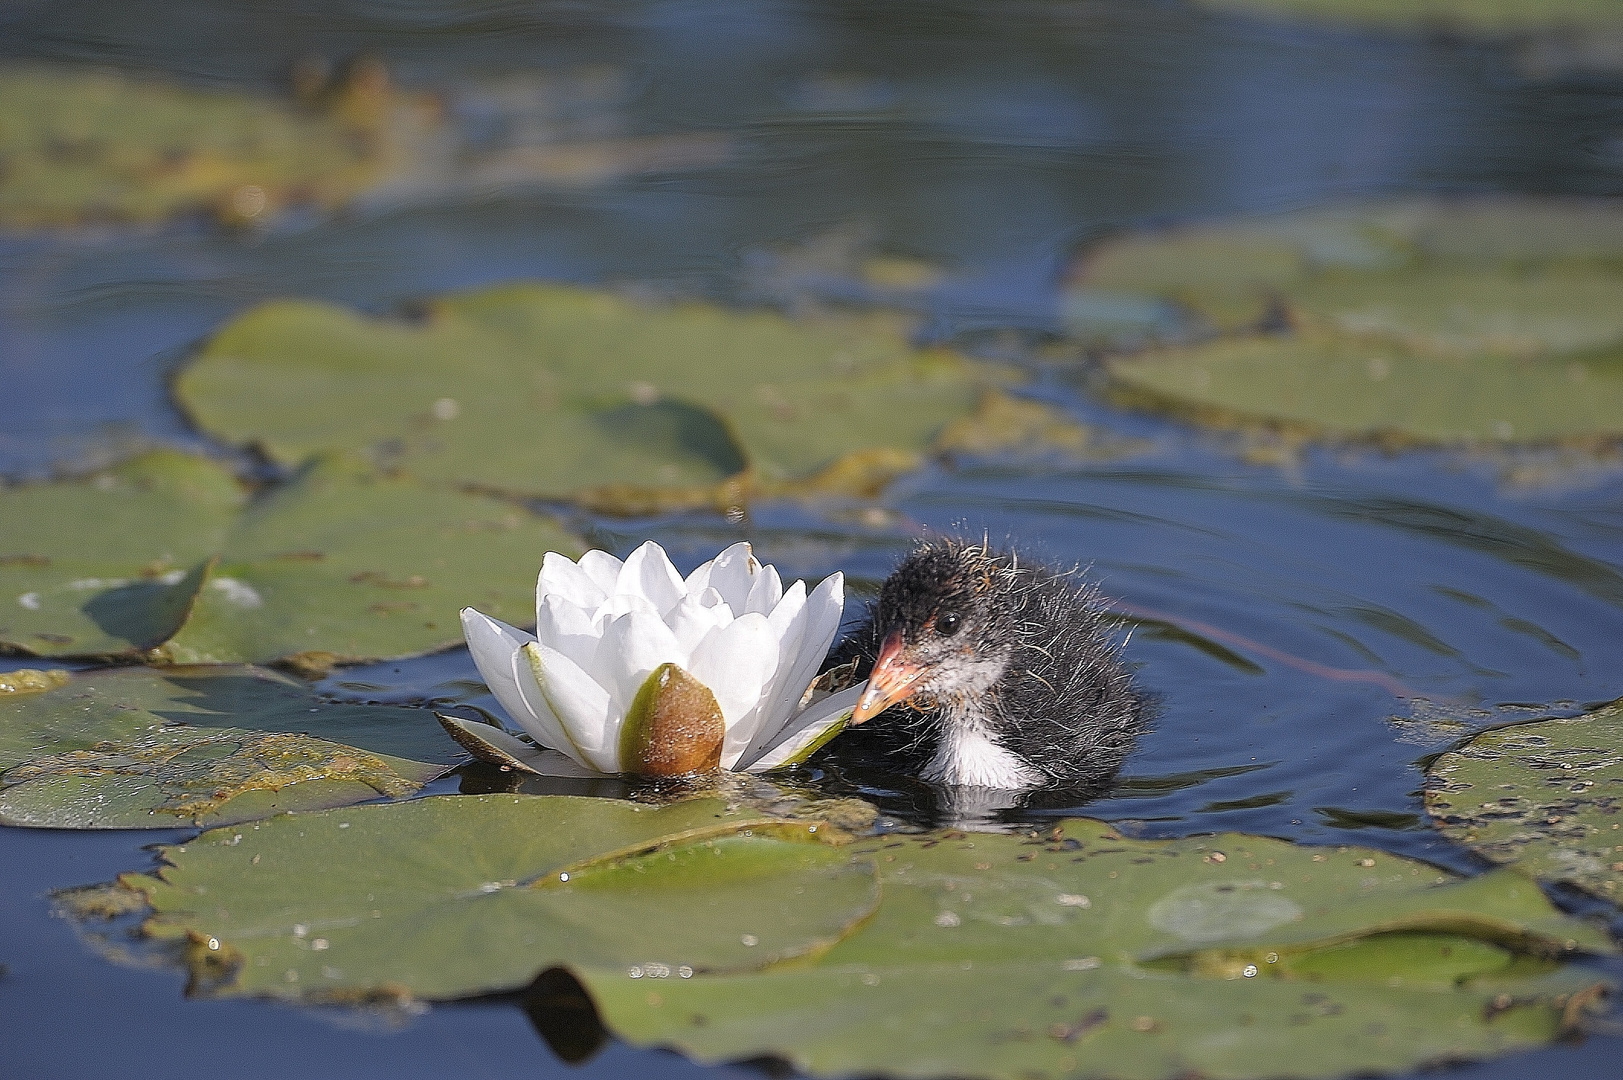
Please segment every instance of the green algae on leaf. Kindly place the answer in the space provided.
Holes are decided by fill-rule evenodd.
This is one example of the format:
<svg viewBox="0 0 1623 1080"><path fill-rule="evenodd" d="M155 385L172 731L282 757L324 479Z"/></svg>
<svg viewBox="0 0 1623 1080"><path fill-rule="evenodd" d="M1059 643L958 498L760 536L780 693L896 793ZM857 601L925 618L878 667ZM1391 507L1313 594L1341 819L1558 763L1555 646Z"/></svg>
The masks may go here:
<svg viewBox="0 0 1623 1080"><path fill-rule="evenodd" d="M0 491L0 649L35 656L134 657L169 640L188 616L204 577L207 560L223 546L225 534L247 497L225 469L205 459L158 450L83 481L33 484Z"/></svg>
<svg viewBox="0 0 1623 1080"><path fill-rule="evenodd" d="M291 809L312 809L410 794L454 765L460 756L426 712L409 708L326 704L289 678L252 667L221 666L197 668L123 668L74 675L50 690L0 700L0 824L64 828L154 828L248 820Z"/></svg>
<svg viewBox="0 0 1623 1080"><path fill-rule="evenodd" d="M1077 1073L1134 1080L1187 1076L1252 1077L1288 1066L1292 1076L1323 1077L1401 1070L1434 1061L1473 1058L1548 1042L1562 1031L1564 1004L1597 980L1561 961L1578 950L1611 951L1604 932L1554 910L1531 880L1504 870L1462 882L1421 863L1370 850L1305 848L1266 838L1230 834L1170 842L1125 840L1097 821L1070 821L1044 839L948 832L856 844L851 857L877 859L885 898L873 920L814 961L779 965L760 973L708 975L660 986L657 1004L622 972L600 968L578 971L609 1028L633 1044L670 1046L706 1063L773 1056L810 1075L1057 1077Z"/></svg>
<svg viewBox="0 0 1623 1080"><path fill-rule="evenodd" d="M870 865L852 862L815 824L735 810L719 799L687 800L663 808L569 796L486 795L442 797L314 814L286 815L245 827L214 830L162 853L166 865L153 876L126 875L121 883L145 894L154 911L144 930L154 937L215 943L193 966L217 993L347 1001L387 996L441 999L522 988L555 964L610 965L620 974L672 984L708 971L746 970L825 949L874 911L879 891Z"/></svg>
<svg viewBox="0 0 1623 1080"><path fill-rule="evenodd" d="M284 301L262 305L225 326L177 378L177 396L201 426L230 442L257 445L287 464L329 447L360 451L422 479L550 498L578 498L604 510L733 503L755 490L791 491L803 481L823 490L853 456L888 454L916 467L943 426L971 412L983 387L1007 381L1009 374L943 349L914 349L890 316L795 321L764 311L729 311L705 304L649 305L605 293L560 286L512 284L431 302L417 322L372 319L330 304Z"/></svg>
<svg viewBox="0 0 1623 1080"><path fill-rule="evenodd" d="M577 555L583 545L554 520L488 496L429 488L340 457L311 461L292 480L251 501L225 468L206 460L166 451L146 455L88 481L31 485L0 492L0 531L9 550L0 559L0 648L28 655L162 659L174 663L278 662L317 672L339 662L415 655L461 642L458 609L470 603L512 622L533 619L533 583L526 568L548 549Z"/></svg>
<svg viewBox="0 0 1623 1080"><path fill-rule="evenodd" d="M388 163L382 116L390 107L387 77L370 67L327 107L316 111L233 91L196 88L109 72L29 66L0 72L0 224L27 227L74 225L85 221L153 222L200 209L232 222L252 220L291 203L340 204L375 182Z"/></svg>
<svg viewBox="0 0 1623 1080"><path fill-rule="evenodd" d="M1461 748L1438 756L1428 770L1426 809L1446 835L1498 863L1514 865L1543 880L1569 883L1614 903L1623 903L1623 703L1616 702L1587 714L1496 729L1477 735Z"/></svg>

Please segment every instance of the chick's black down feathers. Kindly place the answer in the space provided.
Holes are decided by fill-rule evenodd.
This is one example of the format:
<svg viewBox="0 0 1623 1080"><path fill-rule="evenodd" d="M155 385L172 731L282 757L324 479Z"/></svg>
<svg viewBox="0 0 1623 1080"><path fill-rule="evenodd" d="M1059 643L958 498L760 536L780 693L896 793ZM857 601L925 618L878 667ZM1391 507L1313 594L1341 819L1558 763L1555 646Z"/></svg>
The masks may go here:
<svg viewBox="0 0 1623 1080"><path fill-rule="evenodd" d="M886 640L897 636L908 657L923 669L916 694L904 704L893 706L847 736L896 767L945 783L963 783L952 764L955 742L981 753L1008 752L1029 768L1020 786L1100 789L1115 776L1146 720L1147 704L1121 661L1095 586L1084 581L1078 571L1063 572L1021 561L1015 553L952 539L935 539L919 545L886 580L867 620L837 647L834 664L856 660L858 677L868 677Z"/></svg>

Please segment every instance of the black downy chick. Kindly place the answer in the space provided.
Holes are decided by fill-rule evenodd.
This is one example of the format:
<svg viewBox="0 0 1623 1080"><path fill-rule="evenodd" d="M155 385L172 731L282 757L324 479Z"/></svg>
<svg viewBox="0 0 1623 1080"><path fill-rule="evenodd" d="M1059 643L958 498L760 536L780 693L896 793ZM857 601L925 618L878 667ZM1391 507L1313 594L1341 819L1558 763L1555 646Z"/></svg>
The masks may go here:
<svg viewBox="0 0 1623 1080"><path fill-rule="evenodd" d="M930 782L950 786L1019 789L1046 787L1100 788L1115 775L1146 720L1147 708L1109 635L1096 588L1076 575L1020 562L1015 554L951 539L935 539L916 548L886 580L868 621L839 650L871 680L850 721L854 727L890 709L870 731Z"/></svg>

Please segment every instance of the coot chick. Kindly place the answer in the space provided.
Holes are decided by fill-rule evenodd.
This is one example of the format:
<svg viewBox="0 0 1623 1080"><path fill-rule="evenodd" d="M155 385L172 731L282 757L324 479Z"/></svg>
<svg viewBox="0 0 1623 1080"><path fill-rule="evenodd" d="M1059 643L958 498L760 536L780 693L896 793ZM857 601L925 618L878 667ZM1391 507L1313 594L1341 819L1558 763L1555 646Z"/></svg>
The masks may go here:
<svg viewBox="0 0 1623 1080"><path fill-rule="evenodd" d="M1113 778L1146 720L1147 709L1108 632L1097 589L1078 575L1021 562L1016 554L949 538L921 543L886 580L867 621L840 646L838 659L857 661L857 675L871 680L850 722L854 728L883 713L871 728L849 732L896 764L940 785L1010 789L1053 787L1099 790Z"/></svg>

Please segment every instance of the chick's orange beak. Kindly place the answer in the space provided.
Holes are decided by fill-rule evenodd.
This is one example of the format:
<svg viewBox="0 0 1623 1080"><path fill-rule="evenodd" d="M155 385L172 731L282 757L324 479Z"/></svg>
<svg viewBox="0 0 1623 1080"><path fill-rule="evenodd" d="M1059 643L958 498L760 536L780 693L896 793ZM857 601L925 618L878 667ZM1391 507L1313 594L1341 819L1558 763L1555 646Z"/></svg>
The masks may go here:
<svg viewBox="0 0 1623 1080"><path fill-rule="evenodd" d="M901 632L897 631L888 636L881 648L866 689L855 708L849 721L849 725L858 725L892 705L905 700L913 694L912 686L924 673L924 668L906 659Z"/></svg>

